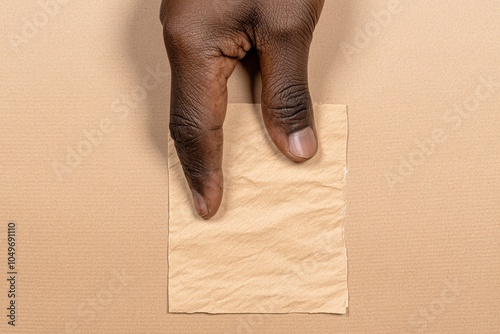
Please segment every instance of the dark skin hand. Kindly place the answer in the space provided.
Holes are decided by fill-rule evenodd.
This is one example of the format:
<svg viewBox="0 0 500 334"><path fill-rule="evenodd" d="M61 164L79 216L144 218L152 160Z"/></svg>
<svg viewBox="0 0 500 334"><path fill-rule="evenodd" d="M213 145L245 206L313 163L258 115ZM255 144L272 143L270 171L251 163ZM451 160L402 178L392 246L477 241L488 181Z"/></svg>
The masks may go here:
<svg viewBox="0 0 500 334"><path fill-rule="evenodd" d="M227 108L227 81L238 63L251 48L255 48L260 58L263 84L262 97L262 114L268 132L278 149L292 161L303 162L313 157L316 153L318 145L314 122L313 109L308 87L308 56L313 33L324 4L324 0L163 0L160 16L164 29L164 37L172 74L170 120L170 131L187 180L192 192L195 209L199 216L208 219L215 215L221 203L223 189L222 160L223 132L222 128Z"/></svg>

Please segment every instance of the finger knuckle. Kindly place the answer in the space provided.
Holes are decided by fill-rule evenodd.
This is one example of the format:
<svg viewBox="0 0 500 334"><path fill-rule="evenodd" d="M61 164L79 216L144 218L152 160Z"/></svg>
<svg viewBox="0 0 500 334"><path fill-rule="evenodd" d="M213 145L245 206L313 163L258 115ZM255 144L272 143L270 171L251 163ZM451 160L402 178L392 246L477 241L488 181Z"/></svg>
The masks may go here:
<svg viewBox="0 0 500 334"><path fill-rule="evenodd" d="M270 23L270 32L273 37L290 37L295 39L299 38L303 38L307 39L311 37L317 22L318 18L317 12L313 6L299 6L295 8L296 12L292 15L274 17Z"/></svg>
<svg viewBox="0 0 500 334"><path fill-rule="evenodd" d="M308 104L303 102L299 102L299 103L291 105L275 108L271 108L271 111L276 120L284 124L292 125L297 124L309 119L310 115L310 109Z"/></svg>
<svg viewBox="0 0 500 334"><path fill-rule="evenodd" d="M291 124L301 123L310 118L311 114L311 99L307 88L307 84L301 84L287 84L276 90L276 92L272 95L268 106L270 112L276 119L284 123Z"/></svg>
<svg viewBox="0 0 500 334"><path fill-rule="evenodd" d="M184 122L170 122L170 133L175 145L178 156L188 181L191 185L195 185L200 182L200 181L206 173L206 167L204 163L205 159L205 154L203 148L203 134L198 128Z"/></svg>
<svg viewBox="0 0 500 334"><path fill-rule="evenodd" d="M200 189L202 183L213 174L220 172L220 166L214 166L211 162L211 157L221 154L222 144L211 147L212 142L208 139L211 132L218 130L213 129L206 130L198 126L184 116L177 117L171 118L170 127L171 136L174 141L176 150L187 180L190 185L195 189Z"/></svg>
<svg viewBox="0 0 500 334"><path fill-rule="evenodd" d="M177 149L183 153L191 155L201 150L203 146L203 139L205 131L199 126L197 121L191 117L179 114L172 114L170 120L169 128L171 137L174 141Z"/></svg>
<svg viewBox="0 0 500 334"><path fill-rule="evenodd" d="M164 20L163 27L163 36L167 50L183 52L193 49L199 48L201 43L203 40L203 30L195 23L186 24L186 22L182 22L176 18L169 18Z"/></svg>
<svg viewBox="0 0 500 334"><path fill-rule="evenodd" d="M164 34L166 38L173 39L173 40L181 38L185 35L185 30L183 26L180 21L174 18L176 17L165 17L162 22L163 22Z"/></svg>

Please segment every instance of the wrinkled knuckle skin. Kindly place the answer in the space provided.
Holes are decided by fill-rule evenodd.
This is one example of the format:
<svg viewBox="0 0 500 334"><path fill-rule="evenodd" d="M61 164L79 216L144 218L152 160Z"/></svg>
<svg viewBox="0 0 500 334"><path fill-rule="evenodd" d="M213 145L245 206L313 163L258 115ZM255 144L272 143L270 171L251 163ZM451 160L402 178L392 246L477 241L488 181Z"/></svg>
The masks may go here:
<svg viewBox="0 0 500 334"><path fill-rule="evenodd" d="M306 41L312 38L312 35L318 21L320 12L317 5L312 1L300 1L300 4L299 4L286 10L286 15L283 15L283 11L277 10L271 15L269 17L267 21L269 33L273 38L286 38L301 39Z"/></svg>
<svg viewBox="0 0 500 334"><path fill-rule="evenodd" d="M207 127L202 125L201 120L196 118L196 114L192 113L182 114L172 114L170 120L170 135L174 141L176 150L187 180L190 186L201 194L203 194L203 183L212 177L210 176L220 172L220 165L214 157L221 157L223 145L223 139L222 126Z"/></svg>
<svg viewBox="0 0 500 334"><path fill-rule="evenodd" d="M311 117L311 98L306 84L286 84L279 88L272 96L268 104L268 109L270 113L274 118L274 121L280 123L287 128L287 132L291 133L305 125L307 125Z"/></svg>
<svg viewBox="0 0 500 334"><path fill-rule="evenodd" d="M172 114L170 118L170 122L169 126L170 130L170 134L175 143L177 149L188 154L194 153L202 148L202 142L204 135L204 131L197 125L197 121L191 117L179 114Z"/></svg>
<svg viewBox="0 0 500 334"><path fill-rule="evenodd" d="M205 159L204 144L204 132L192 122L193 121L186 117L176 115L178 116L171 116L170 126L170 135L174 141L176 150L180 161L189 184L196 189L198 189L203 175L207 172L204 163Z"/></svg>

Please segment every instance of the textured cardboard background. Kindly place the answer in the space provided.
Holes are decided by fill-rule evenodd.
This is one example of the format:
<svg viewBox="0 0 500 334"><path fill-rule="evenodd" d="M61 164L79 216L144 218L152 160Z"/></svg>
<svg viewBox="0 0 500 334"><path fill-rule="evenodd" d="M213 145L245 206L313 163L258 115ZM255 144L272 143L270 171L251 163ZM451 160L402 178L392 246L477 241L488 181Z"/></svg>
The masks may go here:
<svg viewBox="0 0 500 334"><path fill-rule="evenodd" d="M45 15L39 1L1 2L0 54L0 245L5 245L6 220L17 220L19 243L19 301L18 328L7 328L2 314L1 333L333 333L498 333L500 304L499 224L500 210L500 86L496 86L468 117L454 113L454 106L473 101L469 99L481 85L481 76L500 82L500 10L498 0L405 1L389 23L378 31L372 12L389 8L386 0L328 1L312 47L310 71L312 94L316 102L349 105L350 138L348 151L347 218L346 233L349 261L350 308L348 316L308 315L219 316L166 314L167 171L166 166L168 78L159 78L160 84L145 97L136 88L148 74L146 68L168 67L158 20L159 1L95 1L65 0L64 7ZM59 179L52 166L54 162L65 163L67 152L77 148L87 130L112 129L99 144L83 150L86 155ZM248 72L240 68L231 80L230 102L254 102ZM421 159L416 142L434 138L436 130L443 129L446 139L436 144L433 153ZM419 166L408 169L392 188L386 180L387 172L395 173L411 159ZM0 310L6 309L4 266L0 266ZM363 41L355 38L356 30L368 28L372 36ZM24 41L16 50L9 41L15 34ZM127 108L122 100L135 93ZM0 250L0 262L5 263L6 251ZM347 55L338 45L351 46ZM39 27L28 28L35 20Z"/></svg>

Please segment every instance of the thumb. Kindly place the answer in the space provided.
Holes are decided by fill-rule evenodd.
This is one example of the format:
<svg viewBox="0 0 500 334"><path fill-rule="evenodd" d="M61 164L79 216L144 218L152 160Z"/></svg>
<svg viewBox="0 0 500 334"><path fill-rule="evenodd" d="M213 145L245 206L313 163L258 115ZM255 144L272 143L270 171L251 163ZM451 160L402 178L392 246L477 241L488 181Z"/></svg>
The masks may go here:
<svg viewBox="0 0 500 334"><path fill-rule="evenodd" d="M170 30L165 30L165 40L172 72L170 118L170 132L187 181L192 192L194 206L198 215L206 219L211 218L217 211L221 203L223 188L222 162L223 132L222 128L227 108L227 80L236 66L237 60L223 56L207 56L205 47L193 47L193 43L185 33L177 34Z"/></svg>
<svg viewBox="0 0 500 334"><path fill-rule="evenodd" d="M308 67L309 47L312 40L312 33L314 28L309 25L282 26L276 33L271 32L269 39L258 49L261 60L262 80L262 107L263 117L269 134L279 150L290 159L297 162L302 162L311 158L316 154L318 147L317 138L315 130L313 107L308 84Z"/></svg>

